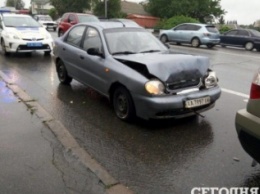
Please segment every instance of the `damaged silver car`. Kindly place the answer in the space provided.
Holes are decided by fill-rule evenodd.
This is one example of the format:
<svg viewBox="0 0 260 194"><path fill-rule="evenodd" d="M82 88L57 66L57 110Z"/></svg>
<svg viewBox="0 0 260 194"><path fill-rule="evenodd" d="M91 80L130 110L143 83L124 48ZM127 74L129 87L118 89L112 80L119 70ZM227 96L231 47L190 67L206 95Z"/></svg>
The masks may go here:
<svg viewBox="0 0 260 194"><path fill-rule="evenodd" d="M113 106L116 116L122 120L130 121L137 116L144 119L157 118L178 118L192 116L209 109L213 107L216 101L220 96L221 92L215 72L210 69L208 58L204 57L173 53L153 35L143 28L133 22L113 21L106 21L97 23L82 23L74 26L62 37L55 40L55 45L54 52L58 77L62 84L71 84L72 78L94 89L109 99Z"/></svg>

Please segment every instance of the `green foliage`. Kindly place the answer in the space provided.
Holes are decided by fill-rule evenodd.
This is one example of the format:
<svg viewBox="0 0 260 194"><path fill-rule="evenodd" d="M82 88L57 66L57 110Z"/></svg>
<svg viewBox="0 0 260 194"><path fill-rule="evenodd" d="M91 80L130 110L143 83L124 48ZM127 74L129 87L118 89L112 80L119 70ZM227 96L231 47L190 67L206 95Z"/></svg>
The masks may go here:
<svg viewBox="0 0 260 194"><path fill-rule="evenodd" d="M90 9L90 6L91 0L50 0L51 4L55 7L57 11L60 16L67 12L76 12L81 13L86 9Z"/></svg>
<svg viewBox="0 0 260 194"><path fill-rule="evenodd" d="M219 32L222 34L232 29L232 28L226 25L221 25L219 29Z"/></svg>
<svg viewBox="0 0 260 194"><path fill-rule="evenodd" d="M18 10L24 9L25 3L24 4L23 0L6 0L6 3L5 3L7 7L14 7Z"/></svg>
<svg viewBox="0 0 260 194"><path fill-rule="evenodd" d="M59 17L55 8L53 8L48 11L48 15L50 15L54 21L55 20L59 18L57 17Z"/></svg>
<svg viewBox="0 0 260 194"><path fill-rule="evenodd" d="M199 23L199 21L193 18L181 15L182 16L175 16L168 19L165 19L159 22L159 23L156 27L156 28L165 29L169 29L174 27L182 23Z"/></svg>
<svg viewBox="0 0 260 194"><path fill-rule="evenodd" d="M206 16L213 15L217 18L224 14L225 12L222 8L221 10L220 1L222 0L149 0L149 3L144 7L146 11L150 13L155 16L162 18L170 18L174 16L183 15L185 15L198 20L203 23L205 23L204 18Z"/></svg>
<svg viewBox="0 0 260 194"><path fill-rule="evenodd" d="M108 0L107 3L107 17L110 18L125 18L127 15L125 13L121 12L121 4L120 0ZM96 5L94 9L94 14L100 17L105 17L105 1L100 1L96 2Z"/></svg>
<svg viewBox="0 0 260 194"><path fill-rule="evenodd" d="M219 20L219 24L224 25L225 23L224 17L222 15Z"/></svg>

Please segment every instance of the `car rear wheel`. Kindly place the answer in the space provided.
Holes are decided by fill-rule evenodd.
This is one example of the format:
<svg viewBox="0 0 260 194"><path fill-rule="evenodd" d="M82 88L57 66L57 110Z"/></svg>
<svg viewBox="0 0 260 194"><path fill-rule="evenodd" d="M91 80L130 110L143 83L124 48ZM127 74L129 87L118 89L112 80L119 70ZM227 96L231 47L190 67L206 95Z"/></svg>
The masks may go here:
<svg viewBox="0 0 260 194"><path fill-rule="evenodd" d="M3 39L2 39L1 43L2 51L5 56L8 56L10 53L6 51L5 43Z"/></svg>
<svg viewBox="0 0 260 194"><path fill-rule="evenodd" d="M194 47L199 47L200 45L200 40L197 38L193 38L191 42L191 45Z"/></svg>
<svg viewBox="0 0 260 194"><path fill-rule="evenodd" d="M207 48L212 48L216 45L213 44L207 44Z"/></svg>
<svg viewBox="0 0 260 194"><path fill-rule="evenodd" d="M59 79L61 83L67 85L71 83L72 79L68 74L65 66L63 62L60 60L57 65L57 74Z"/></svg>
<svg viewBox="0 0 260 194"><path fill-rule="evenodd" d="M123 86L119 86L114 90L113 97L113 106L117 117L122 120L126 121L130 121L134 119L135 117L135 109L133 101L131 95L128 90L124 87Z"/></svg>
<svg viewBox="0 0 260 194"><path fill-rule="evenodd" d="M59 37L63 36L64 32L61 30L59 30L58 33L58 37Z"/></svg>
<svg viewBox="0 0 260 194"><path fill-rule="evenodd" d="M245 49L249 51L253 50L254 46L253 42L247 42L245 45Z"/></svg>
<svg viewBox="0 0 260 194"><path fill-rule="evenodd" d="M160 39L162 41L160 42L167 43L168 41L168 37L166 35L162 35Z"/></svg>
<svg viewBox="0 0 260 194"><path fill-rule="evenodd" d="M44 54L46 56L50 56L51 52L52 51L45 51Z"/></svg>

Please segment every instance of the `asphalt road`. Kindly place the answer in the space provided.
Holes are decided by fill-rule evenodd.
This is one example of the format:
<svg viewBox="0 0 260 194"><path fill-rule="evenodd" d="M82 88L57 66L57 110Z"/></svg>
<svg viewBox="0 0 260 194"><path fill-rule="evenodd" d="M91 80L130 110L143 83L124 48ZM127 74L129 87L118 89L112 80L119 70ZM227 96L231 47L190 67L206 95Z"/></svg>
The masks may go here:
<svg viewBox="0 0 260 194"><path fill-rule="evenodd" d="M111 175L137 193L148 194L189 193L193 187L211 186L220 187L260 186L260 165L251 168L252 160L243 150L238 140L234 125L235 111L245 107L253 75L259 66L260 53L244 51L243 49L223 48L217 47L213 49L199 48L192 48L188 46L178 46L172 45L170 48L178 52L207 56L210 58L212 68L217 72L222 90L222 95L214 108L202 114L205 118L173 120L147 121L139 120L133 124L125 123L117 119L108 101L93 90L84 86L76 81L72 82L71 86L65 86L59 85L55 69L55 65L52 57L47 57L40 53L35 53L30 57L21 54L8 57L0 56L0 70L21 87L55 117L67 127L78 142L84 148L111 173Z"/></svg>

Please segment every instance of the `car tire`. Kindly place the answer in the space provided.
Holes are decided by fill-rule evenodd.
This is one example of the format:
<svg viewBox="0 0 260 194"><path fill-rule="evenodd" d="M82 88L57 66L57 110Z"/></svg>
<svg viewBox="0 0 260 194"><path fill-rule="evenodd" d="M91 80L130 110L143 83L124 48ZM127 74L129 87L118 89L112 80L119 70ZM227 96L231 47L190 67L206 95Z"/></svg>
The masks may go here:
<svg viewBox="0 0 260 194"><path fill-rule="evenodd" d="M56 32L56 28L53 28L53 31Z"/></svg>
<svg viewBox="0 0 260 194"><path fill-rule="evenodd" d="M58 33L58 37L64 36L62 35L64 34L63 30L59 30Z"/></svg>
<svg viewBox="0 0 260 194"><path fill-rule="evenodd" d="M120 119L124 121L132 121L135 117L135 109L133 101L131 95L128 90L124 87L123 86L119 86L114 90L113 97L113 106L116 116Z"/></svg>
<svg viewBox="0 0 260 194"><path fill-rule="evenodd" d="M245 45L245 49L248 51L252 51L254 47L254 43L252 42L247 42Z"/></svg>
<svg viewBox="0 0 260 194"><path fill-rule="evenodd" d="M45 51L44 54L46 56L50 56L51 52L52 51Z"/></svg>
<svg viewBox="0 0 260 194"><path fill-rule="evenodd" d="M168 37L166 35L162 35L160 38L161 42L163 43L167 43L168 41Z"/></svg>
<svg viewBox="0 0 260 194"><path fill-rule="evenodd" d="M60 82L61 83L65 85L67 85L71 83L72 79L69 75L68 76L67 70L63 62L60 60L57 64L56 68L58 77Z"/></svg>
<svg viewBox="0 0 260 194"><path fill-rule="evenodd" d="M199 47L200 45L200 40L197 38L193 38L191 41L192 48L193 47Z"/></svg>
<svg viewBox="0 0 260 194"><path fill-rule="evenodd" d="M216 45L212 44L207 44L207 46L206 44L207 48L211 49L212 48Z"/></svg>
<svg viewBox="0 0 260 194"><path fill-rule="evenodd" d="M32 52L27 52L24 54L28 57L31 57L32 56Z"/></svg>
<svg viewBox="0 0 260 194"><path fill-rule="evenodd" d="M5 56L8 56L10 53L6 51L5 44L4 40L2 38L1 43L1 47L2 51Z"/></svg>
<svg viewBox="0 0 260 194"><path fill-rule="evenodd" d="M176 42L176 45L181 45L181 43L180 42Z"/></svg>

